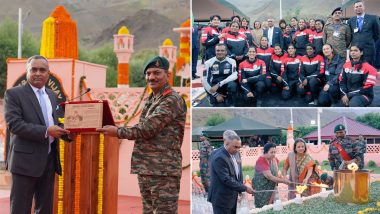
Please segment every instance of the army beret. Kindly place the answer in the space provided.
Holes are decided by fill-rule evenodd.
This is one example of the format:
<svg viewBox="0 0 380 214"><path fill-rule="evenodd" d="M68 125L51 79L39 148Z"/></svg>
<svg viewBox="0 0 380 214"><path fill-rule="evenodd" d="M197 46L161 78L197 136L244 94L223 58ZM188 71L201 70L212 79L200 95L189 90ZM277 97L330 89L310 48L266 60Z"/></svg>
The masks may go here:
<svg viewBox="0 0 380 214"><path fill-rule="evenodd" d="M338 7L334 9L331 14L332 15L337 11L342 11L341 7Z"/></svg>
<svg viewBox="0 0 380 214"><path fill-rule="evenodd" d="M323 173L320 177L323 182L325 182L327 178L328 174L327 176L327 173Z"/></svg>
<svg viewBox="0 0 380 214"><path fill-rule="evenodd" d="M153 58L145 65L144 72L145 75L147 69L152 68L158 68L162 69L167 70L169 69L169 65L170 65L168 60L164 57L157 56Z"/></svg>
<svg viewBox="0 0 380 214"><path fill-rule="evenodd" d="M341 124L337 124L339 125L335 126L334 131L335 132L345 130L345 126Z"/></svg>

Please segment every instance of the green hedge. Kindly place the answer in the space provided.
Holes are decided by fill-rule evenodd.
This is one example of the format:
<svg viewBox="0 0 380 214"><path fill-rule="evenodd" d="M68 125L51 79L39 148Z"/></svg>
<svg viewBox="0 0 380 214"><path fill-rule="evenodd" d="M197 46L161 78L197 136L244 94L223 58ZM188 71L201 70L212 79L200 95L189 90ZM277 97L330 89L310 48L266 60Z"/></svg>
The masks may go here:
<svg viewBox="0 0 380 214"><path fill-rule="evenodd" d="M335 197L331 193L328 198L324 199L320 198L315 198L305 201L304 201L302 205L294 204L289 205L284 207L284 209L280 212L274 212L273 210L262 212L267 214L271 213L292 214L298 214L305 213L310 214L333 213L350 214L357 213L367 208L379 208L379 210L369 213L380 213L380 208L376 206L376 202L380 201L380 182L375 182L370 185L370 200L368 204L362 205L351 205L336 203L333 198Z"/></svg>

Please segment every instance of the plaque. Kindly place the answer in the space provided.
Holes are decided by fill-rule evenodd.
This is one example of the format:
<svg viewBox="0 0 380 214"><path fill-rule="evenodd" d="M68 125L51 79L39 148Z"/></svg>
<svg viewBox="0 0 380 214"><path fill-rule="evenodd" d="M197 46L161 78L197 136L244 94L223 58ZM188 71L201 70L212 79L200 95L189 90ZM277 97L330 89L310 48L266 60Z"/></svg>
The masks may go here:
<svg viewBox="0 0 380 214"><path fill-rule="evenodd" d="M100 128L106 125L115 125L109 106L107 101L98 100L100 101L88 101L72 102L68 102L64 103L65 114L64 115L64 128L72 132L79 132L94 131L98 128Z"/></svg>

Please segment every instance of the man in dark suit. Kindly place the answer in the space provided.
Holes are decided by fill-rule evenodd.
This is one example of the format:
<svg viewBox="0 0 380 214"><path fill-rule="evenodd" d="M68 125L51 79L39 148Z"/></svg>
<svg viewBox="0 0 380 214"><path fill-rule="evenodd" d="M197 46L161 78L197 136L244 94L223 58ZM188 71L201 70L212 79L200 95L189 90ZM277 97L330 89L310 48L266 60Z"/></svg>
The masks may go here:
<svg viewBox="0 0 380 214"><path fill-rule="evenodd" d="M199 78L198 74L197 76L196 74L197 70L197 65L199 50L200 47L198 35L199 30L198 25L195 25L194 23L192 30L192 78L193 80Z"/></svg>
<svg viewBox="0 0 380 214"><path fill-rule="evenodd" d="M232 130L228 130L223 133L224 146L217 150L211 157L211 183L208 195L208 201L212 203L214 214L235 214L236 212L238 193L244 192L253 193L252 187L248 187L243 184L243 178L241 162L239 150L241 147L241 141L239 136Z"/></svg>
<svg viewBox="0 0 380 214"><path fill-rule="evenodd" d="M364 60L368 62L369 64L374 65L375 55L375 42L380 38L380 33L379 18L374 15L370 15L365 13L365 7L363 1L356 1L354 4L354 12L358 15L349 19L348 24L350 27L353 34L352 37L352 44L356 44L360 46L364 49Z"/></svg>
<svg viewBox="0 0 380 214"><path fill-rule="evenodd" d="M268 18L268 29L264 30L263 35L268 38L268 44L270 47L274 47L276 44L280 44L281 48L283 48L283 37L282 30L278 27L274 27L274 20L270 18L269 20Z"/></svg>
<svg viewBox="0 0 380 214"><path fill-rule="evenodd" d="M13 214L25 214L31 212L32 201L34 195L35 203L35 213L44 214L49 214L53 212L53 196L55 172L61 175L61 167L59 157L57 142L57 138L70 132L57 126L57 116L55 110L57 105L56 94L51 90L44 87L49 78L50 73L47 59L42 56L36 55L28 59L26 67L27 77L27 84L9 89L5 92L5 118L10 134L10 150L8 154L7 163L8 170L12 173L12 182L10 198L10 212Z"/></svg>

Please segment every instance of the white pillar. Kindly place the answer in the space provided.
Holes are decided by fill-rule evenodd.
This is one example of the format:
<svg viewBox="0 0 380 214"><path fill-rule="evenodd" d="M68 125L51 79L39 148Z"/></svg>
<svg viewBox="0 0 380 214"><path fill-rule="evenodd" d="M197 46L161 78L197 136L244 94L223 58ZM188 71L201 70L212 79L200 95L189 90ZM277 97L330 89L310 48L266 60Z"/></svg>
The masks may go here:
<svg viewBox="0 0 380 214"><path fill-rule="evenodd" d="M22 57L22 26L23 28L22 23L22 8L19 8L18 30L18 59L21 59Z"/></svg>

